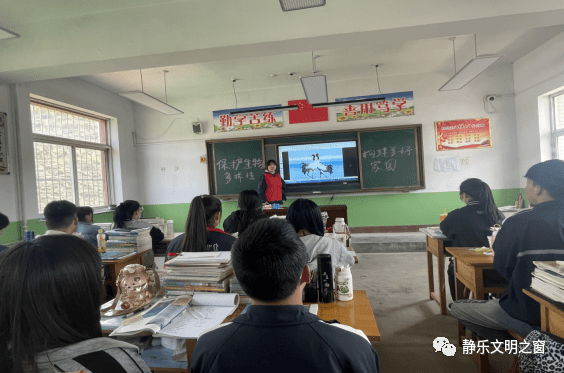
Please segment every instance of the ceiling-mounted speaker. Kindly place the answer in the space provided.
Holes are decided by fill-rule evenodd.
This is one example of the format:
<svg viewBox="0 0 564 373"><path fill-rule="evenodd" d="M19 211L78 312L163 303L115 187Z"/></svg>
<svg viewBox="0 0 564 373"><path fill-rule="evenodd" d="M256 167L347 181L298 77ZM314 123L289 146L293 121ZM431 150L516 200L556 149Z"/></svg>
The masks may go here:
<svg viewBox="0 0 564 373"><path fill-rule="evenodd" d="M202 123L200 122L192 122L193 130L194 134L202 134Z"/></svg>

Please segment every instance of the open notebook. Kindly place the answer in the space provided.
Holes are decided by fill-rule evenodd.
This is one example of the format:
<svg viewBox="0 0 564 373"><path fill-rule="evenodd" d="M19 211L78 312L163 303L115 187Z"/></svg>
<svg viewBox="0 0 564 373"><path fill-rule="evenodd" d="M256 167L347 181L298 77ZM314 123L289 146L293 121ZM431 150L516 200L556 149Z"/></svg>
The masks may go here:
<svg viewBox="0 0 564 373"><path fill-rule="evenodd" d="M234 312L239 303L239 294L223 293L194 293L194 296L183 296L176 298L166 298L142 314L122 320L122 325L109 335L112 336L137 335L151 334L157 337L188 338L197 338L207 330L221 324L225 318Z"/></svg>

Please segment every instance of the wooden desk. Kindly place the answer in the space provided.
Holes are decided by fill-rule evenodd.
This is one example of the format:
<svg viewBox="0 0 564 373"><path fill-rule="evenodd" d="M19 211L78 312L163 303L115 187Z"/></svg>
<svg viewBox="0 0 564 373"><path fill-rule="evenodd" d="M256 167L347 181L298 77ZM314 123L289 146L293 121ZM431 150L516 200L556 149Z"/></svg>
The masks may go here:
<svg viewBox="0 0 564 373"><path fill-rule="evenodd" d="M560 338L564 338L564 308L562 303L556 302L536 291L532 289L523 289L523 292L530 297L540 303L541 319L541 331L550 333Z"/></svg>
<svg viewBox="0 0 564 373"><path fill-rule="evenodd" d="M445 243L449 243L451 240L447 238L443 235L430 228L420 228L420 231L426 234L426 247L428 271L428 275L429 295L430 299L435 300L440 307L442 315L447 315L446 301L445 280L444 260L445 256ZM438 272L439 292L438 294L434 292L433 256L437 256Z"/></svg>
<svg viewBox="0 0 564 373"><path fill-rule="evenodd" d="M353 290L354 298L350 301L337 301L330 303L318 303L319 306L318 315L322 320L331 320L335 319L341 323L363 331L367 336L370 341L381 341L380 333L371 307L365 290ZM186 339L187 359L190 363L192 353L197 341L194 339ZM240 304L233 314L227 317L223 322L230 322L234 319L239 316L247 304Z"/></svg>
<svg viewBox="0 0 564 373"><path fill-rule="evenodd" d="M464 298L463 293L463 285L474 293L474 299L481 300L486 299L488 293L504 293L509 283L505 278L495 270L493 261L491 256L486 255L472 248L449 247L445 249L454 257L456 288L456 296L457 300Z"/></svg>
<svg viewBox="0 0 564 373"><path fill-rule="evenodd" d="M328 205L324 206L318 206L322 212L325 211L328 213L328 219L325 227L332 227L335 221L335 218L340 217L344 218L345 223L348 225L347 206L345 205ZM279 209L264 209L263 211L266 215L271 216L275 215L282 216L286 215L288 208L284 207Z"/></svg>
<svg viewBox="0 0 564 373"><path fill-rule="evenodd" d="M143 265L143 253L134 253L134 255L119 259L103 260L103 264L108 266L109 268L111 278L104 281L104 285L111 285L113 292L113 296L115 297L117 293L117 287L116 283L120 270L124 268L126 265L133 264L139 264Z"/></svg>

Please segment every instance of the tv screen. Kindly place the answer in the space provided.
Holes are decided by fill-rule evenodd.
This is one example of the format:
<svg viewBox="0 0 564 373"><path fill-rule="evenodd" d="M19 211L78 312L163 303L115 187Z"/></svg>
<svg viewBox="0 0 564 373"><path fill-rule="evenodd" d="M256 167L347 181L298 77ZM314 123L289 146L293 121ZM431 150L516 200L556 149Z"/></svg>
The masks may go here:
<svg viewBox="0 0 564 373"><path fill-rule="evenodd" d="M345 184L351 182L359 182L358 159L357 145L355 141L343 141L341 142L313 143L309 144L281 145L278 148L278 152L280 175L286 184L307 184L330 183L338 183Z"/></svg>

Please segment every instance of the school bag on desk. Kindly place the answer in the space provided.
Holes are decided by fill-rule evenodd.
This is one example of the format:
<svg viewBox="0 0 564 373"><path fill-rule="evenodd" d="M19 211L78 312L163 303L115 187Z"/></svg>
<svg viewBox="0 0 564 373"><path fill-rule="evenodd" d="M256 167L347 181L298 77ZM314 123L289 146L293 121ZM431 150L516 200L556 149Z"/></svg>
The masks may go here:
<svg viewBox="0 0 564 373"><path fill-rule="evenodd" d="M101 309L102 317L108 310L112 312L111 316L117 316L131 313L150 303L153 298L160 292L160 280L157 272L153 269L148 270L145 266L138 264L130 264L121 269L116 283L117 287L117 293L113 303L108 308ZM118 304L121 300L120 309L116 309Z"/></svg>

